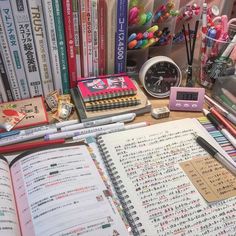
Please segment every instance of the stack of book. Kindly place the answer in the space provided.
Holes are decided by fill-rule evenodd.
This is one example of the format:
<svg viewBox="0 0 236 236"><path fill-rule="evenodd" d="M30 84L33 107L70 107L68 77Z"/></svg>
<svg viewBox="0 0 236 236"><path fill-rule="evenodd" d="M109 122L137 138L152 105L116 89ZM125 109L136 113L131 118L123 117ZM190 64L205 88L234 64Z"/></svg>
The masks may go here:
<svg viewBox="0 0 236 236"><path fill-rule="evenodd" d="M83 80L85 81L79 81L76 88L71 89L71 94L78 114L82 122L86 120L90 120L123 113L132 112L141 112L141 114L145 113L150 111L150 105L146 97L138 86L129 76L125 75L118 75L108 76L110 75Z"/></svg>

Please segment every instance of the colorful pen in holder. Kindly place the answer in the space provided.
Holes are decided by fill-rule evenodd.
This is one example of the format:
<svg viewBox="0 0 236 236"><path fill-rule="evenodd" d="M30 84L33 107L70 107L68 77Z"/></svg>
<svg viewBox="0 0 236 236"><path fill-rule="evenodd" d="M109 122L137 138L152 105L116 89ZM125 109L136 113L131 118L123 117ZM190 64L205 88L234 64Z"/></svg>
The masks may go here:
<svg viewBox="0 0 236 236"><path fill-rule="evenodd" d="M131 1L129 5L129 11L128 22L129 26L134 25L144 25L151 21L153 15L151 11L149 11L145 10L145 7L138 2L140 1Z"/></svg>

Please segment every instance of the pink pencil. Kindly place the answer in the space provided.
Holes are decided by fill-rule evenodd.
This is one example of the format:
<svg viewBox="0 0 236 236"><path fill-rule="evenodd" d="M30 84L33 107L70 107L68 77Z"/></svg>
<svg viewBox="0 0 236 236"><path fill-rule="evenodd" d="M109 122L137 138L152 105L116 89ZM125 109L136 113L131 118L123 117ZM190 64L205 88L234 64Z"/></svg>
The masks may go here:
<svg viewBox="0 0 236 236"><path fill-rule="evenodd" d="M32 142L26 143L22 143L10 145L0 147L0 153L8 153L21 151L28 150L35 148L43 147L48 146L54 144L61 144L65 142L65 139L57 139L57 140L39 141Z"/></svg>

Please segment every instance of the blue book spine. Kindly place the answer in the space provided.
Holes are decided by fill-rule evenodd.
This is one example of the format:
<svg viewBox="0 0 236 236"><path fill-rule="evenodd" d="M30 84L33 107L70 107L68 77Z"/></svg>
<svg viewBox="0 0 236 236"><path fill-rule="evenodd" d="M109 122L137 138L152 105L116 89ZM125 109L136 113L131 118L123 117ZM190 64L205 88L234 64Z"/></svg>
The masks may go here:
<svg viewBox="0 0 236 236"><path fill-rule="evenodd" d="M115 73L119 73L127 71L126 70L126 64L127 44L127 31L128 27L127 23L128 5L128 0L118 0L117 3L117 24L116 28L115 55Z"/></svg>

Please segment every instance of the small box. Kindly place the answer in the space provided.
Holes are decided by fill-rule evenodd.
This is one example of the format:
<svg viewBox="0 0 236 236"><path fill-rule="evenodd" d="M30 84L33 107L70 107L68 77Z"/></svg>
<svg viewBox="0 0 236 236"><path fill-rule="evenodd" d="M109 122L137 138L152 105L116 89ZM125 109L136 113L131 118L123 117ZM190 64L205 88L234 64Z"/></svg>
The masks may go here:
<svg viewBox="0 0 236 236"><path fill-rule="evenodd" d="M170 112L167 106L159 108L153 108L151 112L151 115L156 119L164 118L169 117Z"/></svg>

